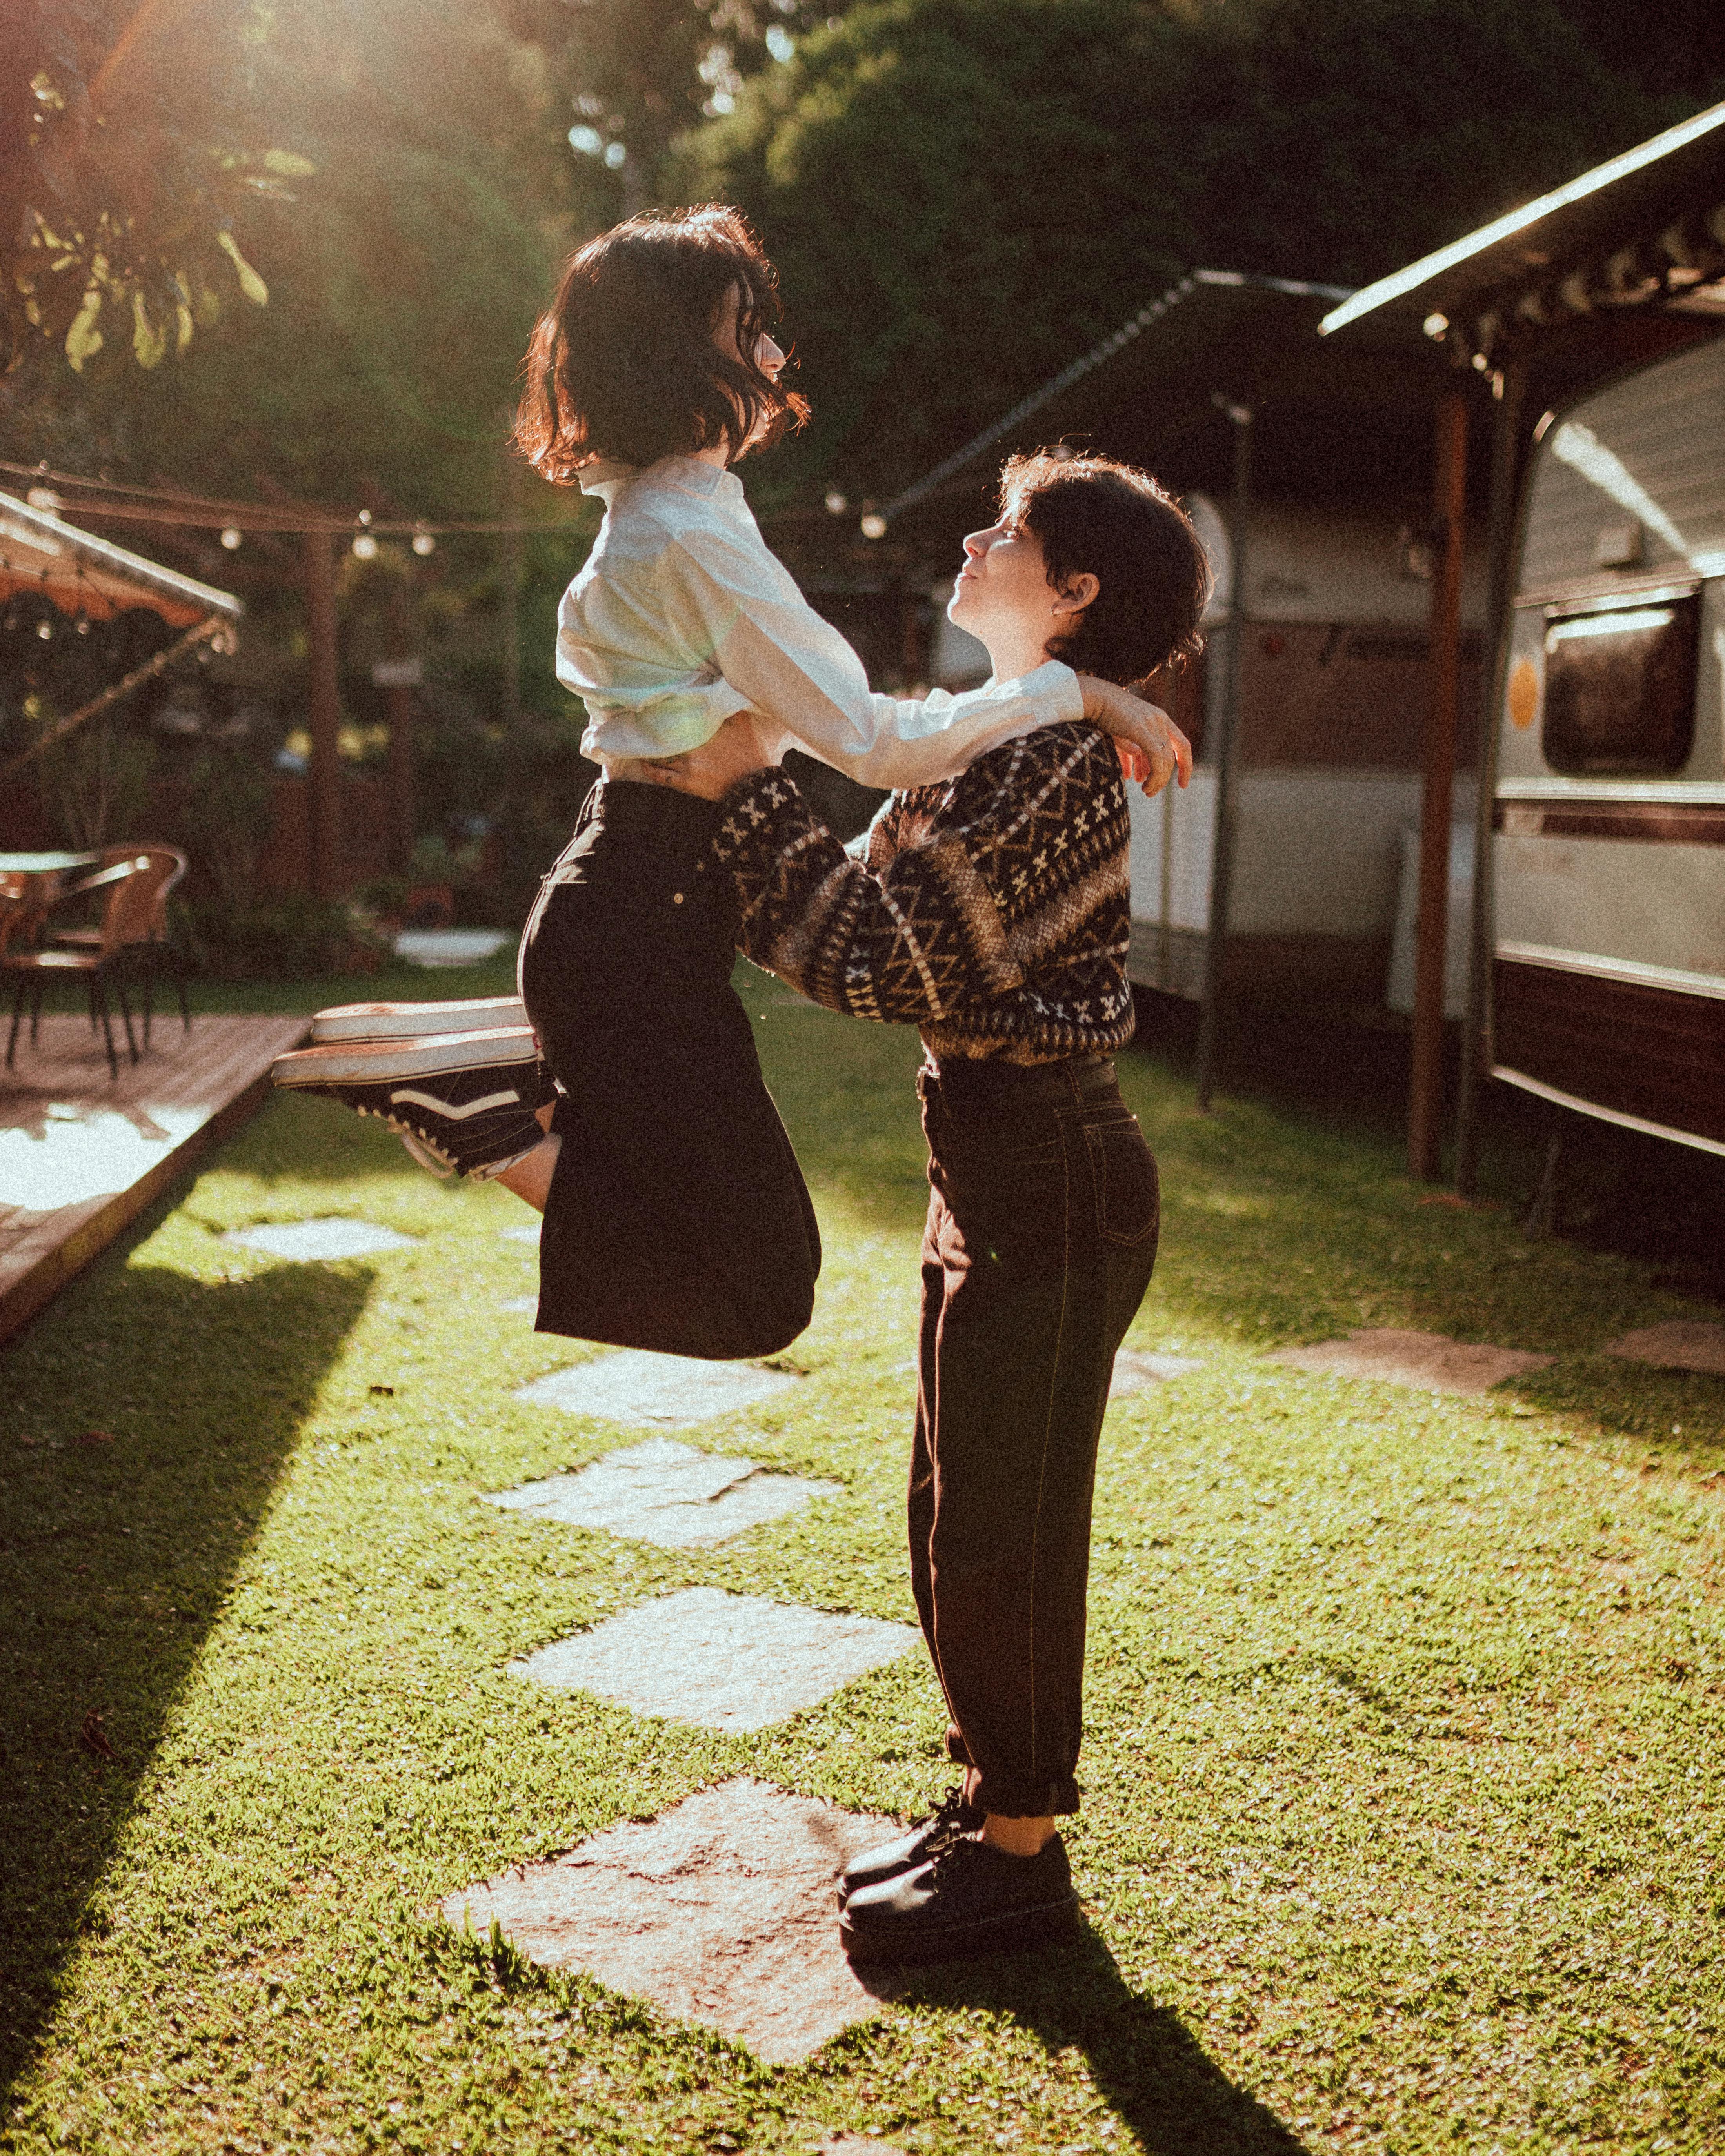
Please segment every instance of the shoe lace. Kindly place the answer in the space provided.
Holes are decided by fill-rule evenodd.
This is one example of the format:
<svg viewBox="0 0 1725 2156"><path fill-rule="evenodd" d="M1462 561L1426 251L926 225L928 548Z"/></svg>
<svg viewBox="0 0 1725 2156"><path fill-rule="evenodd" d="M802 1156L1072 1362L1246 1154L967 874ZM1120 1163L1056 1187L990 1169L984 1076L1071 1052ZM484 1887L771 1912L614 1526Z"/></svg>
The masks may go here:
<svg viewBox="0 0 1725 2156"><path fill-rule="evenodd" d="M973 1810L966 1799L962 1785L955 1785L948 1790L932 1815L931 1830L925 1845L925 1856L932 1858L966 1836L976 1821Z"/></svg>

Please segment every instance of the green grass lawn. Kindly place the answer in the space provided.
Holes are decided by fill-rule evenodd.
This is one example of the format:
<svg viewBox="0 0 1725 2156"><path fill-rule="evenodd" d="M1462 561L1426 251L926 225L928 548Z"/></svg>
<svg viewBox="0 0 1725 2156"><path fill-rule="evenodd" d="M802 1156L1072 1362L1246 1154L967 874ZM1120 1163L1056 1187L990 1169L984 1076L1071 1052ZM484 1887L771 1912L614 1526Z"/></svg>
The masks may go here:
<svg viewBox="0 0 1725 2156"><path fill-rule="evenodd" d="M915 1656L773 1731L721 1738L509 1678L510 1659L652 1595L698 1584L909 1620L901 1522L923 1163L911 1091L916 1041L816 1013L754 980L762 1052L819 1204L828 1258L798 1394L685 1435L843 1483L846 1496L713 1550L670 1553L496 1512L479 1495L613 1450L617 1431L515 1401L518 1384L590 1353L501 1309L533 1285L535 1253L503 1232L530 1217L502 1191L434 1183L377 1126L281 1098L68 1293L0 1360L3 2149L804 2150L839 2127L920 2150L1695 2151L1723 2146L1725 1381L1655 1372L1600 1354L1614 1334L1686 1310L1630 1261L1519 1239L1509 1214L1423 1203L1389 1147L1254 1101L1199 1118L1187 1083L1140 1053L1122 1071L1164 1173L1163 1254L1132 1343L1204 1357L1199 1373L1110 1409L1098 1490L1083 1815L1068 1835L1091 1933L1070 1952L941 1969L800 2069L767 2069L717 2039L447 1929L431 1912L449 1890L743 1772L856 1808L919 1807L945 1785L936 1688ZM1365 1324L1419 1327L1554 1354L1551 1368L1469 1402L1282 1370L1264 1353ZM290 1266L221 1244L229 1226L356 1214L422 1239L367 1261ZM415 994L495 991L497 967L412 979Z"/></svg>

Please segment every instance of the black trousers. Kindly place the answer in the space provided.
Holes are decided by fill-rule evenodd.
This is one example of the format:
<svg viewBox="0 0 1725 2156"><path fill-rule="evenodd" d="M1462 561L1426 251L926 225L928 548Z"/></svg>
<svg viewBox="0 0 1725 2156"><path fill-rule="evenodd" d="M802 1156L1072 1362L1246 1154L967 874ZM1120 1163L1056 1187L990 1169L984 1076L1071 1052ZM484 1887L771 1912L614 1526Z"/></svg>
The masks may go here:
<svg viewBox="0 0 1725 2156"><path fill-rule="evenodd" d="M1115 1354L1152 1277L1160 1216L1156 1166L1136 1119L1122 1102L1111 1060L1098 1057L1034 1068L949 1060L919 1076L932 1192L923 1245L918 1396L908 1504L911 1570L920 1621L949 1710L948 1754L980 1775L976 1798L986 1811L1019 1818L1076 1812L1091 1505L1097 1449Z"/></svg>
<svg viewBox="0 0 1725 2156"><path fill-rule="evenodd" d="M748 1018L732 987L735 925L727 896L703 864L719 816L716 805L647 783L603 782L592 791L570 844L545 880L521 942L520 986L544 1057L562 1091L552 1125L562 1141L542 1229L538 1331L716 1359L762 1355L785 1348L809 1323L820 1260L819 1229L798 1164L762 1080Z"/></svg>

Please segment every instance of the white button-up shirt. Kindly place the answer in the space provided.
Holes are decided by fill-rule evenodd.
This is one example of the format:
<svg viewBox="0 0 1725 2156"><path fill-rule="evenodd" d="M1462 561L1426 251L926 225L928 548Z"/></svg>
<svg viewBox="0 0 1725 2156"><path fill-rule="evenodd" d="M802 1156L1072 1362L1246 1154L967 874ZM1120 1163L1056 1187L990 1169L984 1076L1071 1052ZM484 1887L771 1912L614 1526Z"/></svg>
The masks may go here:
<svg viewBox="0 0 1725 2156"><path fill-rule="evenodd" d="M1082 718L1082 698L1071 668L1050 660L1015 681L993 682L957 696L936 690L925 700L897 699L870 690L861 660L838 630L810 608L788 570L767 547L735 474L700 459L674 456L643 469L595 461L582 471L581 487L604 501L607 512L591 554L559 605L557 677L584 701L589 717L582 752L608 770L632 759L673 756L702 744L734 713L749 708L782 730L773 757L794 743L865 785L896 789L953 777L988 751L1044 725Z"/></svg>

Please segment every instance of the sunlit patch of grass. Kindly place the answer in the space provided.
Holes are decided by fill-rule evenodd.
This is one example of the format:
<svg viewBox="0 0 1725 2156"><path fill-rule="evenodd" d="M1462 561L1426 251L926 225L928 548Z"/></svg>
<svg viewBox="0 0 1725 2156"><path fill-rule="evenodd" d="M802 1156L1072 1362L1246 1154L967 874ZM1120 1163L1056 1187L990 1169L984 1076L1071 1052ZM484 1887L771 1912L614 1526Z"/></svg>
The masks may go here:
<svg viewBox="0 0 1725 2156"><path fill-rule="evenodd" d="M1162 1259L1132 1344L1202 1357L1200 1370L1111 1409L1097 1487L1085 1812L1069 1835L1093 1935L1070 1953L925 1973L884 2015L789 2071L442 1925L430 1912L450 1889L744 1771L856 1808L918 1806L944 1786L938 1697L917 1659L879 1671L790 1724L743 1738L678 1728L507 1676L511 1658L655 1594L695 1584L908 1620L901 1521L923 1180L909 1036L830 1019L749 978L764 1060L815 1188L828 1253L816 1322L788 1355L798 1390L692 1436L840 1482L845 1495L716 1549L670 1553L497 1512L482 1493L604 1453L618 1431L517 1400L521 1384L593 1351L540 1337L502 1305L531 1289L536 1253L503 1233L527 1217L504 1192L433 1183L375 1126L282 1099L7 1352L0 1420L6 1712L0 1887L10 2073L0 2148L802 2150L838 2126L922 2150L1702 2150L1725 2136L1721 1977L1725 1384L1603 1356L1615 1333L1684 1310L1631 1263L1520 1240L1504 1214L1421 1206L1389 1149L1250 1101L1198 1118L1187 1086L1146 1055L1124 1059L1124 1083L1160 1157L1167 1208ZM1366 1325L1409 1326L1553 1353L1552 1367L1471 1401L1281 1369L1265 1352ZM336 1265L285 1266L220 1240L230 1226L338 1213L384 1222L415 1246Z"/></svg>

